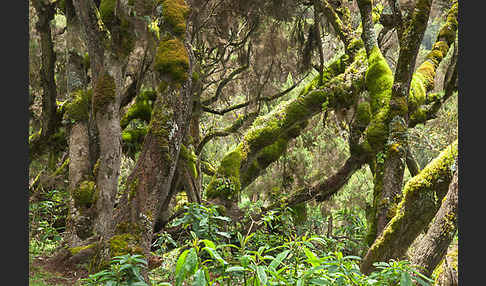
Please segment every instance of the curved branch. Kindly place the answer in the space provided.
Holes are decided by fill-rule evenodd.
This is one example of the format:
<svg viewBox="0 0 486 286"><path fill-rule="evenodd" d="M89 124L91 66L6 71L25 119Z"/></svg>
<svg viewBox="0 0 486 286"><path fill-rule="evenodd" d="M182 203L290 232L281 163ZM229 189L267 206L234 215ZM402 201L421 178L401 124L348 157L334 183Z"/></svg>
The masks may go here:
<svg viewBox="0 0 486 286"><path fill-rule="evenodd" d="M210 105L212 104L218 100L222 92L223 88L239 74L243 72L249 68L250 55L251 47L251 43L249 43L248 48L246 62L244 65L235 70L226 78L222 80L220 84L219 84L215 93L214 96L206 100L200 102L204 106Z"/></svg>
<svg viewBox="0 0 486 286"><path fill-rule="evenodd" d="M248 101L243 103L237 104L219 111L218 110L214 110L204 106L202 108L203 111L214 114L219 115L223 115L234 110L239 109L245 107L249 105L254 101L250 100ZM302 80L306 78L308 74L302 78L290 87L285 90L270 96L265 97L261 97L257 99L257 102L263 101L268 102L279 98L287 94L300 84Z"/></svg>
<svg viewBox="0 0 486 286"><path fill-rule="evenodd" d="M342 167L335 173L331 176L309 188L304 188L299 191L286 200L284 204L288 206L292 206L315 199L320 202L324 201L341 189L341 187L345 185L355 172L361 168L366 161L366 156L355 156L351 155L346 161ZM274 208L278 206L273 206Z"/></svg>

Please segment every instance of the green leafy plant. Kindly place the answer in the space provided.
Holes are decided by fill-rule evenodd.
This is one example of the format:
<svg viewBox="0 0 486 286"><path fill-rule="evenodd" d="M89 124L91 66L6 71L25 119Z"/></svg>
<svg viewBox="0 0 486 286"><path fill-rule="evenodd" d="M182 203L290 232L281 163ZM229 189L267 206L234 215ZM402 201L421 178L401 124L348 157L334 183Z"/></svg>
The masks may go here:
<svg viewBox="0 0 486 286"><path fill-rule="evenodd" d="M113 257L110 265L110 269L103 270L97 273L90 275L88 278L82 279L86 286L96 285L113 286L148 286L140 272L141 268L147 267L147 262L143 258L143 256L135 254L134 255L126 254L127 255Z"/></svg>
<svg viewBox="0 0 486 286"><path fill-rule="evenodd" d="M188 228L195 233L198 238L203 239L219 240L223 237L228 239L231 237L229 233L221 229L221 222L231 222L230 218L220 215L215 205L208 207L196 203L192 203L184 207L185 212L183 217L174 221L172 226L177 226L182 224L184 228Z"/></svg>

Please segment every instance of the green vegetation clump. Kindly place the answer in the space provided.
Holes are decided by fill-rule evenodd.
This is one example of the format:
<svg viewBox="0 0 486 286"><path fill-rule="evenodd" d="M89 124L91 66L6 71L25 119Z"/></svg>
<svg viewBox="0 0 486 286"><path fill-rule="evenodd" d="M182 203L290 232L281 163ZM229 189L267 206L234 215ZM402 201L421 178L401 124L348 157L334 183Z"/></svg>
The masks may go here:
<svg viewBox="0 0 486 286"><path fill-rule="evenodd" d="M91 103L92 93L93 95L92 88L87 90L78 90L72 93L73 98L70 102L65 105L65 110L64 117L75 122L80 121L87 121L89 118Z"/></svg>
<svg viewBox="0 0 486 286"><path fill-rule="evenodd" d="M115 89L116 87L115 82L113 77L106 72L99 76L98 80L94 88L93 101L93 105L94 113L96 114L101 111L104 111L107 105L114 101L116 96Z"/></svg>
<svg viewBox="0 0 486 286"><path fill-rule="evenodd" d="M99 8L101 19L106 26L110 29L111 26L115 24L116 20L115 9L116 11L117 0L101 0Z"/></svg>
<svg viewBox="0 0 486 286"><path fill-rule="evenodd" d="M163 16L166 22L170 25L173 32L175 36L181 36L185 33L186 27L185 20L189 12L189 7L185 4L184 0L166 0L162 2L162 10Z"/></svg>
<svg viewBox="0 0 486 286"><path fill-rule="evenodd" d="M184 45L178 38L168 39L162 40L159 44L156 55L154 68L162 75L168 75L171 79L177 83L181 83L185 81L188 77L189 60L187 52Z"/></svg>
<svg viewBox="0 0 486 286"><path fill-rule="evenodd" d="M146 122L150 122L151 117L152 113L152 108L156 98L156 92L151 90L146 90L137 95L135 99L135 103L129 107L120 122L121 128L125 129L132 119L140 119Z"/></svg>
<svg viewBox="0 0 486 286"><path fill-rule="evenodd" d="M365 80L366 87L370 94L371 100L371 110L373 114L377 113L383 106L387 104L390 99L391 95L391 90L393 83L393 74L382 54L378 47L376 46L370 51L370 55L368 57L368 69L366 73Z"/></svg>
<svg viewBox="0 0 486 286"><path fill-rule="evenodd" d="M75 203L78 207L82 207L89 208L96 200L96 189L95 182L86 180L87 181L82 181L79 185L79 187L74 190L73 193L73 197L75 201Z"/></svg>
<svg viewBox="0 0 486 286"><path fill-rule="evenodd" d="M123 234L119 234L112 237L109 241L110 257L119 256L129 254L144 254L140 246L138 246L140 240L136 238L136 236L130 233L125 233Z"/></svg>

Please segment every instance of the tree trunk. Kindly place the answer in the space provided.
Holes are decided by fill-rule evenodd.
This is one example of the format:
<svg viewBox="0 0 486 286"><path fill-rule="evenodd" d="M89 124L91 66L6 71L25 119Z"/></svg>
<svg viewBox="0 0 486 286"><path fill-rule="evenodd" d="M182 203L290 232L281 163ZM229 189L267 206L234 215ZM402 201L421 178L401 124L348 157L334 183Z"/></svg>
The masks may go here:
<svg viewBox="0 0 486 286"><path fill-rule="evenodd" d="M457 245L452 245L454 246L449 247L447 254L444 258L441 263L434 272L436 272L437 277L436 277L434 285L437 286L459 286L458 279L458 249Z"/></svg>
<svg viewBox="0 0 486 286"><path fill-rule="evenodd" d="M450 244L453 239L457 229L458 192L458 172L456 171L454 175L447 194L443 201L441 206L425 235L417 245L415 250L411 256L411 262L420 267L424 275L430 276L439 263L444 257Z"/></svg>
<svg viewBox="0 0 486 286"><path fill-rule="evenodd" d="M450 183L452 179L451 167L457 155L457 139L453 144L449 145L441 154L424 168L419 174L408 181L403 190L403 196L397 208L396 214L385 228L381 235L378 237L368 251L361 264L361 271L366 274L371 273L373 269L372 264L376 262L403 258L408 248L421 231L430 223L440 206L443 199L447 192Z"/></svg>
<svg viewBox="0 0 486 286"><path fill-rule="evenodd" d="M94 194L94 184L90 161L89 160L89 137L88 130L89 106L90 98L87 89L87 77L82 56L84 53L79 22L76 16L74 8L71 1L67 0L65 4L66 10L67 27L66 34L66 43L69 50L68 54L67 71L67 89L69 93L69 101L66 105L65 119L72 122L69 134L69 184L70 196L68 204L69 208L69 213L66 224L65 240L70 248L79 246L83 240L91 236L93 229L93 220L91 208Z"/></svg>

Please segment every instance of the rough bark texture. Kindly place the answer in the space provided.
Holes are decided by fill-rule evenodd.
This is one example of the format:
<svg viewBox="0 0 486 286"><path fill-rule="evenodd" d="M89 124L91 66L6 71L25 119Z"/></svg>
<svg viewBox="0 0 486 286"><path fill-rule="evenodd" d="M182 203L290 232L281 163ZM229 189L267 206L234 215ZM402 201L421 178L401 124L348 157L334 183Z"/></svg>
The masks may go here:
<svg viewBox="0 0 486 286"><path fill-rule="evenodd" d="M158 74L157 98L154 104L148 132L145 138L141 153L134 169L127 181L127 188L122 195L119 206L115 212L116 222L114 236L109 239L109 249L111 256L131 252L141 253L149 258L154 226L161 213L165 213L173 194L171 187L181 148L182 143L188 129L192 110L191 76L192 70L192 54L188 44L187 33L182 32L174 27L167 27L167 31L171 36L161 40L155 52L154 68ZM167 2L167 6L176 4ZM185 22L179 23L185 27Z"/></svg>
<svg viewBox="0 0 486 286"><path fill-rule="evenodd" d="M458 172L456 171L454 175L447 194L443 201L441 206L425 235L418 244L411 256L411 262L423 269L422 273L425 275L430 276L439 263L444 257L457 229L458 194Z"/></svg>
<svg viewBox="0 0 486 286"><path fill-rule="evenodd" d="M68 0L65 4L67 24L67 34L66 43L69 51L69 55L67 65L67 89L70 95L69 101L66 105L66 110L65 114L66 120L72 122L69 135L69 187L70 193L69 204L69 214L66 223L65 241L67 241L69 247L76 247L80 245L82 241L92 235L93 227L93 218L90 210L93 203L94 195L94 185L90 161L89 160L89 135L88 130L89 104L90 98L87 90L87 76L81 55L84 55L82 43L79 22L76 16L72 2Z"/></svg>
<svg viewBox="0 0 486 286"><path fill-rule="evenodd" d="M452 245L448 250L446 255L439 265L434 271L435 277L436 275L434 286L459 286L458 273L458 245Z"/></svg>
<svg viewBox="0 0 486 286"><path fill-rule="evenodd" d="M360 268L363 273L368 274L373 270L372 263L380 261L387 261L390 259L399 259L403 257L408 248L421 231L430 223L440 206L452 179L452 173L451 168L457 156L457 141L445 149L441 154L424 168L419 174L408 181L403 190L403 197L397 207L396 214L370 248L363 260Z"/></svg>

